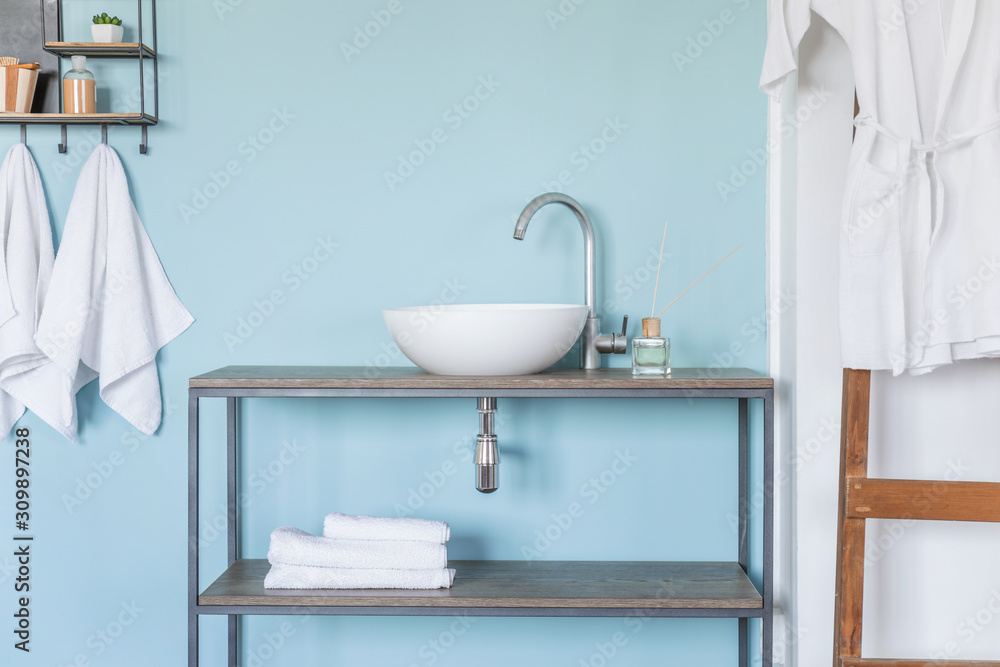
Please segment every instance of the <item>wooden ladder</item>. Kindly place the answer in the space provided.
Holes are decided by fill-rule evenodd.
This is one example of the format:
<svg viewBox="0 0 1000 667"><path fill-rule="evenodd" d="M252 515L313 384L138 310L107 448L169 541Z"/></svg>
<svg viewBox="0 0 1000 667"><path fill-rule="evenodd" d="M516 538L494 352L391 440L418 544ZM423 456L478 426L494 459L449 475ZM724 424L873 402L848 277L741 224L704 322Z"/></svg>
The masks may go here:
<svg viewBox="0 0 1000 667"><path fill-rule="evenodd" d="M870 519L902 519L954 521L1000 522L1000 483L927 481L868 478L867 472L870 393L870 370L844 369L841 450L833 667L1000 667L998 661L948 661L926 660L866 659L861 657L865 547L865 520Z"/></svg>

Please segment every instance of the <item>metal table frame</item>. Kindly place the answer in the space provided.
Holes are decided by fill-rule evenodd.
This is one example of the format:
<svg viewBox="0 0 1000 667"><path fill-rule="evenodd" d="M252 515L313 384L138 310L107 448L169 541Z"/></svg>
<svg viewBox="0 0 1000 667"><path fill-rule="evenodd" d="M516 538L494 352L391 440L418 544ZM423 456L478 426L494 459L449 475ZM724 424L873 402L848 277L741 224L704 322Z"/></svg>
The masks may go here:
<svg viewBox="0 0 1000 667"><path fill-rule="evenodd" d="M198 606L200 592L198 535L199 517L199 409L201 398L225 398L227 407L227 535L228 567L240 558L238 529L239 509L238 497L239 411L241 398L292 397L354 398L406 398L421 397L478 398L482 396L528 398L738 398L738 469L739 497L738 520L738 563L746 573L749 565L749 399L761 399L763 406L763 539L762 609L645 609L640 612L649 617L684 617L739 618L739 667L750 667L748 618L761 618L762 643L761 647L762 665L771 667L773 646L773 418L774 388L676 388L654 387L638 389L435 389L363 388L340 389L299 387L293 388L189 388L189 513L188 666L199 667L199 616L204 615L228 615L228 667L239 667L240 615L356 615L425 616L462 614L481 616L626 616L637 611L628 609L492 609L488 608L235 606Z"/></svg>

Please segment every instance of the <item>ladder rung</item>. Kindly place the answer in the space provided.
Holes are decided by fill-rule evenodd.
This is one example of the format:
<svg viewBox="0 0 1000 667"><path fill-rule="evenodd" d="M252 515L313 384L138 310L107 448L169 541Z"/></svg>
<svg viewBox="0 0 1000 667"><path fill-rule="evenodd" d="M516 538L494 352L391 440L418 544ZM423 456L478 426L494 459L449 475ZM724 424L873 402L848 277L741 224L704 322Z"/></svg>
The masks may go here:
<svg viewBox="0 0 1000 667"><path fill-rule="evenodd" d="M956 521L1000 522L1000 483L902 480L892 479L847 478L846 515L851 518L906 519Z"/></svg>
<svg viewBox="0 0 1000 667"><path fill-rule="evenodd" d="M992 661L952 661L944 662L932 659L922 660L865 659L861 658L843 658L841 662L842 667L1000 667L1000 662Z"/></svg>

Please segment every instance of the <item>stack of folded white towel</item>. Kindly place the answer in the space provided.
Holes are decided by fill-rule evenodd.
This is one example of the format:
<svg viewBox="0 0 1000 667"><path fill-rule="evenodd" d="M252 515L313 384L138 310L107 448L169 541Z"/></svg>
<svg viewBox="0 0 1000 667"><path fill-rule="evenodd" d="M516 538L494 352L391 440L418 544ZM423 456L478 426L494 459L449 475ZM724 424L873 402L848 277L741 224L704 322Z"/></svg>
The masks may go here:
<svg viewBox="0 0 1000 667"><path fill-rule="evenodd" d="M386 518L332 513L324 519L323 536L316 536L292 527L280 527L271 534L268 562L272 565L264 581L265 589L431 589L451 587L456 570L447 568L447 542L450 536L450 528L446 522L409 518Z"/></svg>

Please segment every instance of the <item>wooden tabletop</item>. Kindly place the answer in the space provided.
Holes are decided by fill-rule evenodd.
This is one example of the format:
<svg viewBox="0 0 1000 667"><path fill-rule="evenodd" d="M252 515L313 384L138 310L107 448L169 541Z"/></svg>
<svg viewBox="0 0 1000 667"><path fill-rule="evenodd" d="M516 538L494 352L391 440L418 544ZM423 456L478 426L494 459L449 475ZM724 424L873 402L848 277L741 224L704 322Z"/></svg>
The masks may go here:
<svg viewBox="0 0 1000 667"><path fill-rule="evenodd" d="M584 370L576 368L555 368L534 375L512 376L450 376L429 374L417 368L408 367L254 366L228 366L190 379L190 388L252 389L470 389L480 390L507 389L638 389L660 388L683 389L773 389L773 378L745 368L675 368L670 375L662 377L636 376L627 368Z"/></svg>

